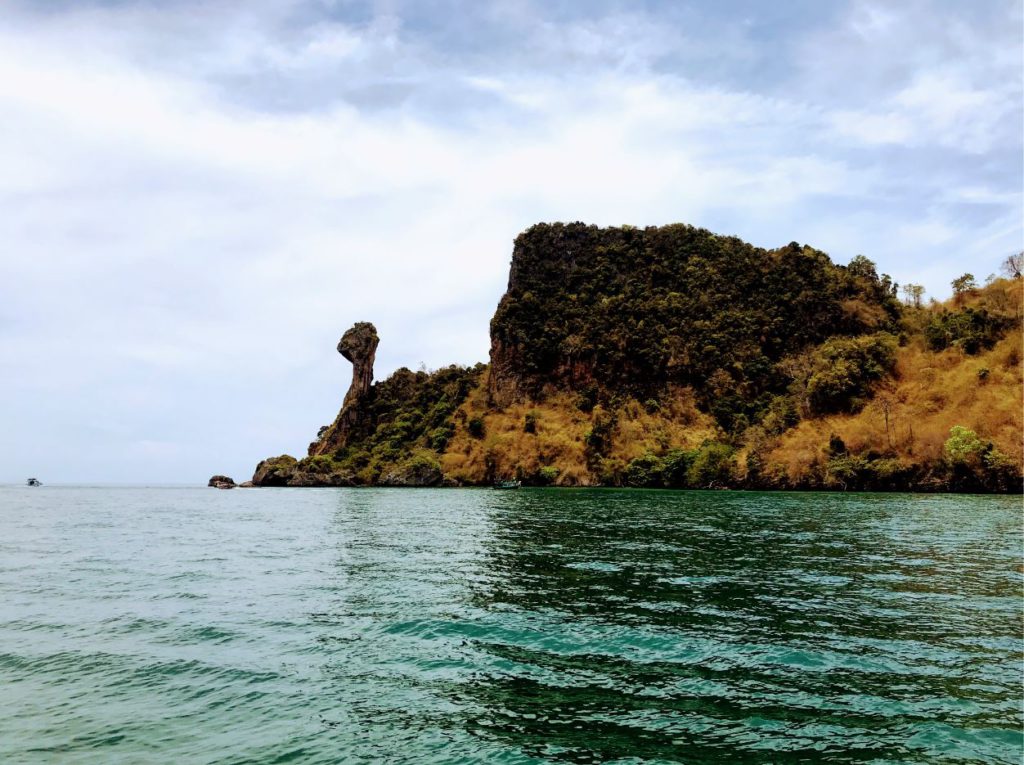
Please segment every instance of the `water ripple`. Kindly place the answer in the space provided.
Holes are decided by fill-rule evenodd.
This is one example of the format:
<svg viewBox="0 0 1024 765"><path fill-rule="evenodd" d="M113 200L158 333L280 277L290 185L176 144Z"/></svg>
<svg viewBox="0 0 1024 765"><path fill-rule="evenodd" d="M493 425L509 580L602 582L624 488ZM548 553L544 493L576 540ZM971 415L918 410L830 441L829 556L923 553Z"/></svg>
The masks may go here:
<svg viewBox="0 0 1024 765"><path fill-rule="evenodd" d="M6 763L194 762L199 763L1017 763L1021 762L1022 576L1020 499L984 497L603 491L241 490L0 488L0 761Z"/></svg>

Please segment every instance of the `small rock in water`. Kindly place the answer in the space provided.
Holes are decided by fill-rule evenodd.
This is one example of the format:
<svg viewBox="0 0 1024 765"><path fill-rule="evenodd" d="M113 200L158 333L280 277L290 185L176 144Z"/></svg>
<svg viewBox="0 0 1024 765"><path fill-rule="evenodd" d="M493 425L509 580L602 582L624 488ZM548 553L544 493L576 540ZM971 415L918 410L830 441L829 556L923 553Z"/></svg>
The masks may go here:
<svg viewBox="0 0 1024 765"><path fill-rule="evenodd" d="M228 489L235 488L236 485L233 479L227 476L221 475L214 475L209 479L208 486L223 489Z"/></svg>

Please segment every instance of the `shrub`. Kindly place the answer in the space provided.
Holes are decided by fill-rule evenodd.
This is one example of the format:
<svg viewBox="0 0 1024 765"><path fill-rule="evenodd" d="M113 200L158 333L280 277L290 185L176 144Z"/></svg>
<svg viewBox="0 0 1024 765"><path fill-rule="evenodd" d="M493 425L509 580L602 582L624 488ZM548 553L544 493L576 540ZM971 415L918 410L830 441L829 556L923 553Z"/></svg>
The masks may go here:
<svg viewBox="0 0 1024 765"><path fill-rule="evenodd" d="M924 331L927 344L931 350L939 351L949 347L955 347L967 354L972 355L991 347L1002 337L1011 322L1005 317L994 316L984 309L965 308L956 312L942 311L929 322Z"/></svg>
<svg viewBox="0 0 1024 765"><path fill-rule="evenodd" d="M629 463L625 471L624 478L626 485L634 487L653 487L662 485L663 464L661 459L649 452L640 457L636 458Z"/></svg>
<svg viewBox="0 0 1024 765"><path fill-rule="evenodd" d="M681 488L687 485L688 473L697 451L686 451L679 449L672 449L662 459L662 481L665 486L673 488Z"/></svg>
<svg viewBox="0 0 1024 765"><path fill-rule="evenodd" d="M865 471L868 463L865 459L844 454L833 458L828 461L825 472L825 481L828 486L840 488L844 490L855 490L860 488L862 483L862 475Z"/></svg>
<svg viewBox="0 0 1024 765"><path fill-rule="evenodd" d="M986 447L974 431L960 425L951 427L949 436L944 445L944 453L953 464L966 464L978 460Z"/></svg>
<svg viewBox="0 0 1024 765"><path fill-rule="evenodd" d="M832 338L817 349L812 360L810 373L806 381L807 396L812 410L819 414L846 410L851 411L859 409L875 382L891 371L895 364L897 343L896 338L888 333L877 333L873 335L850 338Z"/></svg>
<svg viewBox="0 0 1024 765"><path fill-rule="evenodd" d="M428 444L431 449L439 452L443 451L454 434L454 426L450 423L432 429L428 435Z"/></svg>
<svg viewBox="0 0 1024 765"><path fill-rule="evenodd" d="M1020 491L1022 482L1021 469L1011 458L995 448L990 448L982 457L985 470L984 477L986 488L995 491Z"/></svg>
<svg viewBox="0 0 1024 765"><path fill-rule="evenodd" d="M549 485L554 484L560 474L560 469L554 466L545 466L540 468L537 474L538 482L542 485Z"/></svg>
<svg viewBox="0 0 1024 765"><path fill-rule="evenodd" d="M484 419L480 416L475 416L470 419L467 424L467 429L470 435L475 438L480 439L485 435L485 424Z"/></svg>
<svg viewBox="0 0 1024 765"><path fill-rule="evenodd" d="M523 432L532 434L536 433L536 428L538 417L537 413L532 410L526 413L524 417Z"/></svg>
<svg viewBox="0 0 1024 765"><path fill-rule="evenodd" d="M790 396L773 396L762 421L762 425L767 433L777 435L796 425L800 419L795 403Z"/></svg>
<svg viewBox="0 0 1024 765"><path fill-rule="evenodd" d="M625 463L621 460L617 458L600 458L595 471L601 484L607 486L622 486L626 467Z"/></svg>
<svg viewBox="0 0 1024 765"><path fill-rule="evenodd" d="M688 482L690 486L697 488L708 488L728 484L731 480L734 466L733 449L728 445L716 442L707 442L698 449L694 457L688 472Z"/></svg>
<svg viewBox="0 0 1024 765"><path fill-rule="evenodd" d="M846 446L842 438L834 433L830 435L828 450L829 454L835 456L846 454L847 450Z"/></svg>

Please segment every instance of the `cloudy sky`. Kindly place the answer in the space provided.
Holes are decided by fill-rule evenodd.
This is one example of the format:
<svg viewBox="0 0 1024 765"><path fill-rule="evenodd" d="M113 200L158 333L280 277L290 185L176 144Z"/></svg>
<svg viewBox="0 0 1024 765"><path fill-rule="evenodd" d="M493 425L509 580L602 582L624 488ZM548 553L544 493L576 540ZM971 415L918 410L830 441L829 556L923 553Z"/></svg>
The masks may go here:
<svg viewBox="0 0 1024 765"><path fill-rule="evenodd" d="M381 332L377 378L397 368L486 360L488 320L504 288L513 237L535 221L578 220L605 225L688 222L772 248L795 240L822 248L840 263L864 253L899 282L922 282L932 296L946 297L951 278L969 269L981 279L1022 244L1022 20L1019 0L923 1L721 0L709 1L505 0L490 2L308 0L7 1L0 13L0 483L34 475L51 482L200 482L216 471L247 479L259 458L284 451L300 455L318 427L334 418L351 371L333 348L354 320L373 320Z"/></svg>

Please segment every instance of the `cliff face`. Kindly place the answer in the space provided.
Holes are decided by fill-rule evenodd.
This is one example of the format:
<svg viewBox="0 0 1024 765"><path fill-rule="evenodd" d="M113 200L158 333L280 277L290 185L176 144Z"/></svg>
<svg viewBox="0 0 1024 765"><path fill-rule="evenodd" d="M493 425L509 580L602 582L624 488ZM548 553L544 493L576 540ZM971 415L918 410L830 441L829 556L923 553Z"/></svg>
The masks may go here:
<svg viewBox="0 0 1024 765"><path fill-rule="evenodd" d="M852 335L894 329L899 313L892 282L877 275L867 261L852 269L834 265L824 253L795 243L771 252L688 225L603 229L578 223L536 225L516 238L508 288L491 323L491 398L498 408L557 389L586 391L598 401L626 393L646 399L673 384L691 386L730 430L738 417L749 423L768 405L767 395L782 388L784 377L775 366L786 356L834 335Z"/></svg>
<svg viewBox="0 0 1024 765"><path fill-rule="evenodd" d="M999 280L963 293L945 305L904 306L896 300L897 286L863 256L839 267L820 251L794 243L771 251L685 225L602 229L577 223L533 226L515 241L508 287L491 321L491 364L417 372L402 369L374 384L373 365L379 339L373 325L362 321L344 334L337 350L354 365L352 381L335 422L323 428L301 461L285 455L260 462L253 483L278 486L463 485L514 477L531 484L701 488L717 487L890 490L1020 491L1022 461L1022 279Z"/></svg>

